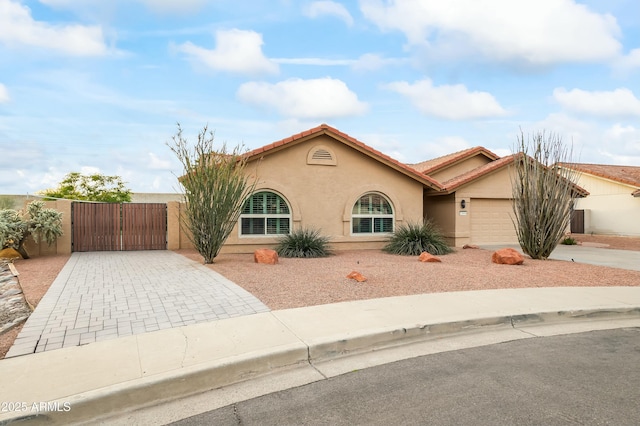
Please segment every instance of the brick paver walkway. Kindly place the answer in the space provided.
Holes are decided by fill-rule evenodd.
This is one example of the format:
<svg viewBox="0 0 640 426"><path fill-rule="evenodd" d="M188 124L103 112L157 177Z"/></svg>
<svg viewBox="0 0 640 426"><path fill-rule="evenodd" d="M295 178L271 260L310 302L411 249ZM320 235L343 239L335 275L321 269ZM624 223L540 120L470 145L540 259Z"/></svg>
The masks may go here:
<svg viewBox="0 0 640 426"><path fill-rule="evenodd" d="M71 257L25 324L9 352L8 357L86 344L98 341L163 329L269 311L265 305L252 295L214 271L185 257L170 251L132 251L128 252L95 252L73 253Z"/></svg>

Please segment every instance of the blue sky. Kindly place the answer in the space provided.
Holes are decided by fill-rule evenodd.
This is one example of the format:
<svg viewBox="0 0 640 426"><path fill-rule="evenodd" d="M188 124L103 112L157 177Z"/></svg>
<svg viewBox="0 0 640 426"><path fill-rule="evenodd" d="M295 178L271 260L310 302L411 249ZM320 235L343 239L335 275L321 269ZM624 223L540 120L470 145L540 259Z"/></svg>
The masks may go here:
<svg viewBox="0 0 640 426"><path fill-rule="evenodd" d="M322 1L264 0L0 0L0 194L26 194L52 187L71 171L120 175L134 192L174 192L182 168L167 146L179 122L191 140L204 125L215 131L217 143L254 149L325 122L404 163L415 163L480 144L502 156L511 153L521 129L526 136L538 131L555 132L574 148L574 161L640 166L640 3L636 0L398 0Z"/></svg>

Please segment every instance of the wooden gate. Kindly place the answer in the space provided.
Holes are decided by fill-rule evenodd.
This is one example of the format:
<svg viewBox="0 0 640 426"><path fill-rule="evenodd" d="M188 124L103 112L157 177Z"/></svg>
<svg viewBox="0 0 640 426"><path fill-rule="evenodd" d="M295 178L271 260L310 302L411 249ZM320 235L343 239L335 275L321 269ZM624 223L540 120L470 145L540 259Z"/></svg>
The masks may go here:
<svg viewBox="0 0 640 426"><path fill-rule="evenodd" d="M86 251L165 250L167 246L167 209L165 203L91 203L73 202L72 207L72 243L73 251L82 252Z"/></svg>
<svg viewBox="0 0 640 426"><path fill-rule="evenodd" d="M573 210L571 215L571 219L570 226L571 233L575 233L582 234L584 233L584 210Z"/></svg>

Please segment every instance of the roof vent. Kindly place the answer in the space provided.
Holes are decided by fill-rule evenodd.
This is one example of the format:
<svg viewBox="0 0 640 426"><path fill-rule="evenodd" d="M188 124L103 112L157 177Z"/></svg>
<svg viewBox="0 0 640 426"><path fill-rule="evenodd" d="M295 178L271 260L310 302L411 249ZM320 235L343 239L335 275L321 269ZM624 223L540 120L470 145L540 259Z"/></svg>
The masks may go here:
<svg viewBox="0 0 640 426"><path fill-rule="evenodd" d="M337 160L335 155L332 150L325 146L314 146L309 152L307 158L307 164L314 165L337 165Z"/></svg>

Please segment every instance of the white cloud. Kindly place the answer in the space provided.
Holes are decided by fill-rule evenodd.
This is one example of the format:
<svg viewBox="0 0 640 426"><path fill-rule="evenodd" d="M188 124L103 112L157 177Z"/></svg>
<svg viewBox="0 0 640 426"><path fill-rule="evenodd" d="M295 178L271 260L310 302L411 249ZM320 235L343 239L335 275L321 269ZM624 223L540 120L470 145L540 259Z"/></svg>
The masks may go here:
<svg viewBox="0 0 640 426"><path fill-rule="evenodd" d="M172 165L170 161L159 158L156 154L149 152L148 155L149 159L147 167L153 170L172 170Z"/></svg>
<svg viewBox="0 0 640 426"><path fill-rule="evenodd" d="M89 11L94 17L96 12L99 13L105 10L113 10L114 7L126 6L131 0L111 0L107 2L103 0L39 0L39 2L53 8L70 10L79 14L85 14ZM190 14L195 13L202 9L210 0L136 0L140 3L153 12L160 14Z"/></svg>
<svg viewBox="0 0 640 426"><path fill-rule="evenodd" d="M354 64L357 61L349 59L337 59L315 58L273 58L272 61L279 64L303 65L322 66L346 66Z"/></svg>
<svg viewBox="0 0 640 426"><path fill-rule="evenodd" d="M389 65L397 65L405 63L409 60L405 59L399 58L386 58L376 54L363 54L352 64L352 68L356 71L374 71Z"/></svg>
<svg viewBox="0 0 640 426"><path fill-rule="evenodd" d="M603 148L611 147L616 154L609 154L609 158L616 158L618 163L625 164L636 165L640 164L640 129L630 125L624 125L617 123L605 131L603 138Z"/></svg>
<svg viewBox="0 0 640 426"><path fill-rule="evenodd" d="M640 116L640 100L629 89L623 88L619 88L612 91L587 91L579 89L575 89L568 91L563 88L556 88L553 93L554 99L564 108L570 111L605 117L613 117Z"/></svg>
<svg viewBox="0 0 640 426"><path fill-rule="evenodd" d="M282 115L288 117L307 119L315 118L320 119L350 116L364 114L367 109L366 103L359 101L356 94L350 90L342 80L326 78L304 80L298 78L290 79L273 84L262 82L250 82L242 84L238 90L237 95L242 102L266 108L274 108Z"/></svg>
<svg viewBox="0 0 640 426"><path fill-rule="evenodd" d="M455 52L459 55L471 54L480 55L493 60L539 65L570 62L607 61L619 55L621 45L619 41L620 30L614 17L607 14L598 14L572 0L484 0L420 0L359 0L363 15L384 30L397 30L403 32L411 45L423 47L434 53Z"/></svg>
<svg viewBox="0 0 640 426"><path fill-rule="evenodd" d="M334 16L344 21L348 26L352 26L354 21L350 13L342 4L332 1L316 1L309 4L304 10L305 15L311 18L316 18L322 16Z"/></svg>
<svg viewBox="0 0 640 426"><path fill-rule="evenodd" d="M207 4L208 0L138 0L142 3L149 9L157 13L166 14L171 14L175 13L182 14L189 14L197 12Z"/></svg>
<svg viewBox="0 0 640 426"><path fill-rule="evenodd" d="M418 152L418 156L414 162L415 163L439 157L470 148L472 145L462 137L458 136L442 136L430 141L427 141L419 144Z"/></svg>
<svg viewBox="0 0 640 426"><path fill-rule="evenodd" d="M632 50L626 55L620 57L614 64L614 69L617 71L625 74L633 71L640 70L640 47Z"/></svg>
<svg viewBox="0 0 640 426"><path fill-rule="evenodd" d="M28 7L11 0L0 0L0 43L13 48L20 48L24 46L51 49L65 54L77 56L96 56L106 54L108 50L105 44L102 28L98 26L88 26L76 24L55 25L34 20Z"/></svg>
<svg viewBox="0 0 640 426"><path fill-rule="evenodd" d="M606 128L598 120L582 120L563 113L552 113L539 122L530 123L522 126L525 138L537 132L546 131L547 133L551 132L561 137L563 142L568 148L572 148L572 159L576 162L603 164L624 164L635 165L640 164L640 129L631 125L626 125L618 123ZM512 135L515 142L516 135Z"/></svg>
<svg viewBox="0 0 640 426"><path fill-rule="evenodd" d="M274 74L279 71L278 65L264 56L261 47L263 43L262 35L256 32L234 29L230 30L220 30L215 33L216 45L215 49L211 50L200 47L188 42L178 46L177 49L196 61L201 63L214 70L252 74L261 74L265 73Z"/></svg>
<svg viewBox="0 0 640 426"><path fill-rule="evenodd" d="M1 82L0 84L0 103L2 103L9 102L10 98L9 93L6 87Z"/></svg>
<svg viewBox="0 0 640 426"><path fill-rule="evenodd" d="M429 78L411 84L403 81L389 83L385 87L398 93L408 98L416 108L427 115L454 120L462 120L502 116L507 113L489 92L469 91L463 84L434 86Z"/></svg>

